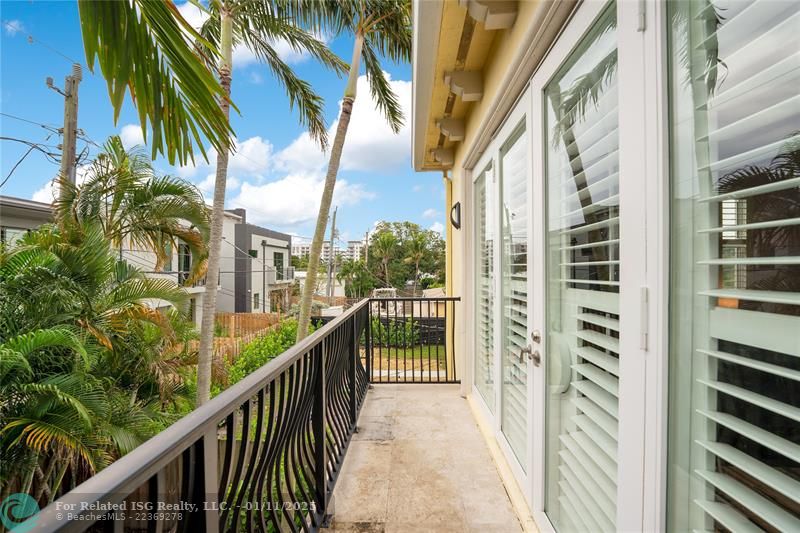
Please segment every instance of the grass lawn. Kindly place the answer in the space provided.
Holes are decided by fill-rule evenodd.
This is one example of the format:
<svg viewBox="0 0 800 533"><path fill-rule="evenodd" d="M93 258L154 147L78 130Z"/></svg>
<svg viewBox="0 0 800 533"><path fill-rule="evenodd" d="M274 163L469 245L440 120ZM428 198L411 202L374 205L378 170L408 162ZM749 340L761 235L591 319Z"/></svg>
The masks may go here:
<svg viewBox="0 0 800 533"><path fill-rule="evenodd" d="M417 346L405 348L399 347L373 347L373 354L372 365L374 369L409 370L434 370L446 368L446 349L444 345L431 345L429 346ZM363 355L361 360L367 365Z"/></svg>

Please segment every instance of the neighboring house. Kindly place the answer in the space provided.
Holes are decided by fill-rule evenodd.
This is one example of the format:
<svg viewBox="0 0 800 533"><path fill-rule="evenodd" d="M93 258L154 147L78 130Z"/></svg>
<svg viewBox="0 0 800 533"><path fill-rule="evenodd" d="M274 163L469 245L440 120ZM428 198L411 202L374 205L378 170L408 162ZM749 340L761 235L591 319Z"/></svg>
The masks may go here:
<svg viewBox="0 0 800 533"><path fill-rule="evenodd" d="M290 235L247 223L245 209L232 209L227 214L239 217L233 228L233 239L230 238L230 232L224 232L222 258L233 258L233 267L228 270L221 268L221 282L222 292L234 295L232 308L217 308L222 311L247 312L276 312L288 310L291 304L291 291L295 275L291 262L292 239Z"/></svg>
<svg viewBox="0 0 800 533"><path fill-rule="evenodd" d="M11 245L30 230L35 229L41 225L52 221L52 209L50 205L36 201L0 195L0 243Z"/></svg>
<svg viewBox="0 0 800 533"><path fill-rule="evenodd" d="M800 460L799 360L800 356L800 133L800 3L782 1L560 1L414 0L412 148L414 168L444 174L447 200L447 293L462 298L460 318L454 325L462 388L483 426L489 427L508 486L523 499L541 531L800 531L798 507Z"/></svg>
<svg viewBox="0 0 800 533"><path fill-rule="evenodd" d="M0 234L2 242L12 244L25 233L53 220L51 205L24 199L0 195ZM191 270L194 260L187 245L178 243L176 247L170 246L171 257L160 269L156 271L156 254L148 250L134 249L128 244L123 245L122 258L145 273L146 277L165 278L184 284ZM189 295L188 312L189 318L200 327L202 299L205 292L205 277L195 283L184 287ZM148 303L155 308L164 308L170 306L166 301L154 300Z"/></svg>

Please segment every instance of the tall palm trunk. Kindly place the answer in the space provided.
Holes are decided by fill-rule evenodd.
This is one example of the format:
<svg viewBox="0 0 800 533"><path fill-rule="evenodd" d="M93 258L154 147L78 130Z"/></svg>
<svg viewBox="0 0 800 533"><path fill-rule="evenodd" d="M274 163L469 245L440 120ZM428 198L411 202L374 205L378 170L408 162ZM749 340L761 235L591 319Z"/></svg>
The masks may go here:
<svg viewBox="0 0 800 533"><path fill-rule="evenodd" d="M213 352L213 340L219 270L224 213L225 194L229 156L229 140L226 140L226 146L218 153L208 251L209 249L206 289L203 299L200 341L198 359L196 405L201 405L209 400ZM224 97L220 101L220 106L225 116L229 121L232 62L232 16L223 4L220 10L220 83L224 91Z"/></svg>
<svg viewBox="0 0 800 533"><path fill-rule="evenodd" d="M303 288L298 320L297 341L304 339L308 334L312 299L318 271L323 242L337 177L340 161L356 95L357 82L364 37L360 31L356 33L352 59L336 132L332 146L322 197L315 230L311 246L306 279Z"/></svg>

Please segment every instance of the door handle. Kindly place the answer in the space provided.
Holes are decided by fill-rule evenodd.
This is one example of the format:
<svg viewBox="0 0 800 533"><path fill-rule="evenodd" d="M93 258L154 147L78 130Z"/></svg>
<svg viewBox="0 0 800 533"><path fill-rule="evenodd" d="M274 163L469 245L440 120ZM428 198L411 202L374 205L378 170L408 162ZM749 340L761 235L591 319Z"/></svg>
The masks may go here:
<svg viewBox="0 0 800 533"><path fill-rule="evenodd" d="M541 332L537 329L531 333L531 335L532 341L535 343L540 344L542 339L541 334Z"/></svg>
<svg viewBox="0 0 800 533"><path fill-rule="evenodd" d="M519 355L519 359L520 363L524 362L525 358L525 354L527 354L530 359L531 357L532 351L532 347L529 345L525 346L527 347L521 348Z"/></svg>
<svg viewBox="0 0 800 533"><path fill-rule="evenodd" d="M535 350L529 353L529 357L532 361L534 365L534 366L539 367L541 363L541 355L539 351L540 350Z"/></svg>

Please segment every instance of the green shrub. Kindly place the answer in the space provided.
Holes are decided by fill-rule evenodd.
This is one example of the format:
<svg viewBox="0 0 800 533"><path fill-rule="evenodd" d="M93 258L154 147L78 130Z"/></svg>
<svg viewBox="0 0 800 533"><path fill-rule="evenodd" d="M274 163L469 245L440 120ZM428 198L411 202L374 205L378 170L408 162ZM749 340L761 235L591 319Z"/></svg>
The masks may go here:
<svg viewBox="0 0 800 533"><path fill-rule="evenodd" d="M381 321L379 317L372 317L371 324L372 345L376 346L380 345L385 347L408 346L419 343L419 323L410 320L398 319L385 321Z"/></svg>
<svg viewBox="0 0 800 533"><path fill-rule="evenodd" d="M262 335L243 347L239 356L233 364L228 368L228 377L231 385L240 381L245 377L287 350L295 344L297 331L297 321L293 319L288 319L281 322L279 326ZM313 324L309 329L313 332Z"/></svg>

